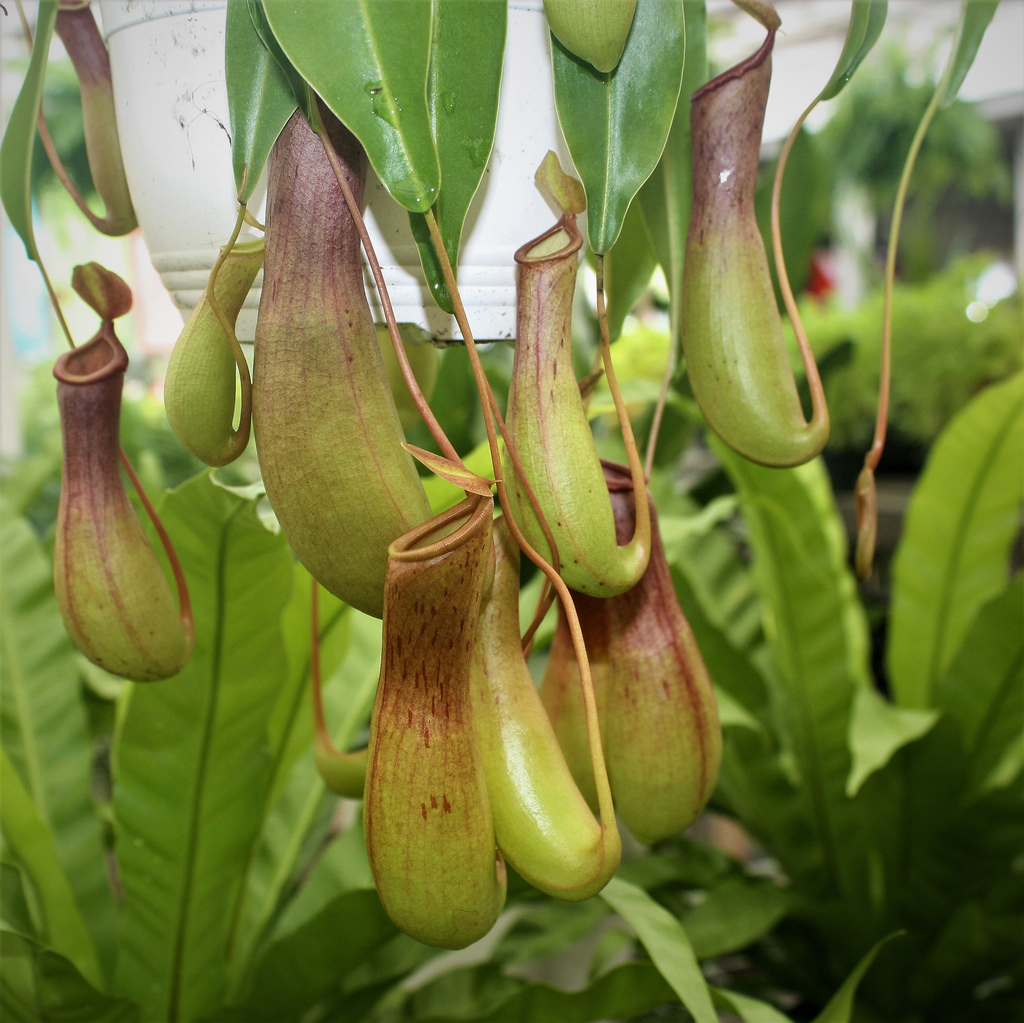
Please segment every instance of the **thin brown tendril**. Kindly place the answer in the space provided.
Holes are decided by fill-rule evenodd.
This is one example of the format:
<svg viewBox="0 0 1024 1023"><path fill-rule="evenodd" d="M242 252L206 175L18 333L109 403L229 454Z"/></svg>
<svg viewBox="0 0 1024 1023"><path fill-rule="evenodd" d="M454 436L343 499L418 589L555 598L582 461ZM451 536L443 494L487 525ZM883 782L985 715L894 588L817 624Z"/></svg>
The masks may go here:
<svg viewBox="0 0 1024 1023"><path fill-rule="evenodd" d="M252 383L248 364L233 326L221 308L215 294L215 283L220 270L235 245L245 218L246 209L245 204L240 204L235 226L226 246L222 248L211 270L206 287L206 296L208 305L226 336L239 374L241 397L239 425L233 432L227 452L228 460L233 461L243 452L248 444L251 428Z"/></svg>
<svg viewBox="0 0 1024 1023"><path fill-rule="evenodd" d="M314 725L318 740L331 755L343 756L334 746L326 725L323 703L320 664L319 607L319 584L314 576L311 586L311 624L309 669Z"/></svg>
<svg viewBox="0 0 1024 1023"><path fill-rule="evenodd" d="M612 362L604 287L604 258L602 254L596 254L596 281L597 311L601 340L601 353L608 384L616 409L637 500L636 522L633 538L630 543L638 542L649 550L651 542L651 523L647 495L646 481L643 467L624 400L620 390Z"/></svg>
<svg viewBox="0 0 1024 1023"><path fill-rule="evenodd" d="M771 226L773 254L777 278L787 312L796 337L810 393L812 405L811 423L822 422L827 423L829 415L823 387L817 365L793 294L784 259L780 225L780 196L785 169L791 149L807 117L816 106L820 97L816 97L800 116L784 143L778 159L771 196Z"/></svg>
<svg viewBox="0 0 1024 1023"><path fill-rule="evenodd" d="M530 482L527 478L492 390L488 387L488 394L492 411L516 473L527 495L549 547L551 554L551 563L554 571L560 574L560 559L555 539ZM532 643L532 637L543 620L554 598L553 592L548 592L538 603L533 620L521 640L526 656ZM496 475L500 475L500 469L495 469Z"/></svg>
<svg viewBox="0 0 1024 1023"><path fill-rule="evenodd" d="M546 576L560 598L572 638L580 674L592 768L597 789L601 829L605 842L619 840L614 813L614 807L604 758L590 666L578 617L569 589L558 573L530 544L515 519L502 474L498 473L497 488L507 524L518 546ZM500 463L492 405L492 401L487 399L490 390L468 321L454 274L435 219L431 210L427 210L424 216L438 255L445 281L452 299L457 321L466 343L480 397L492 460L496 466Z"/></svg>
<svg viewBox="0 0 1024 1023"><path fill-rule="evenodd" d="M545 577L533 620L522 638L523 654L528 659L532 650L534 635L547 614L555 598L555 593L549 579Z"/></svg>
<svg viewBox="0 0 1024 1023"><path fill-rule="evenodd" d="M400 334L385 280L362 216L333 145L325 128L318 99L310 105L315 119L314 127L319 135L329 161L347 204L368 261L377 290L396 357L410 395L418 411L437 444L448 459L464 467L464 463L447 437L429 406L416 379L406 353L403 339Z"/></svg>
<svg viewBox="0 0 1024 1023"><path fill-rule="evenodd" d="M155 509L140 482L123 448L120 448L120 461L127 475L159 537L162 546L169 561L175 581L179 604L179 617L190 648L195 640L195 624L188 587L182 567L169 537Z"/></svg>
<svg viewBox="0 0 1024 1023"><path fill-rule="evenodd" d="M919 124L903 168L894 205L885 266L879 402L873 443L865 457L863 469L857 482L858 533L855 563L859 578L866 579L871 575L877 530L877 500L874 475L882 455L886 438L891 379L891 349L892 305L898 244L904 206L914 166L925 135L937 111L951 71L951 63L943 75Z"/></svg>

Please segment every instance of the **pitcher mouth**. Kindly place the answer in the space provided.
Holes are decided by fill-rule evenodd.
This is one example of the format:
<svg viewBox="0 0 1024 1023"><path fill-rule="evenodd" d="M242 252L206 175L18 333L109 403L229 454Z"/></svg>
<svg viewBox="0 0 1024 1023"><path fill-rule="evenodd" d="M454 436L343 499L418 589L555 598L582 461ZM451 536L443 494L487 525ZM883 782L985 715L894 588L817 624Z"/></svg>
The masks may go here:
<svg viewBox="0 0 1024 1023"><path fill-rule="evenodd" d="M562 260L580 250L582 246L582 236L576 223L576 217L571 213L562 216L556 224L539 236L527 242L515 252L514 259L517 264L535 266ZM568 236L568 243L552 252L546 252L536 256L531 256L530 252L561 232Z"/></svg>
<svg viewBox="0 0 1024 1023"><path fill-rule="evenodd" d="M87 343L62 354L58 359L53 370L53 375L60 383L79 386L103 381L126 371L129 361L127 353L115 335L111 324L104 323L96 335ZM109 355L105 362L100 360L103 345L109 347ZM84 372L75 372L76 367Z"/></svg>
<svg viewBox="0 0 1024 1023"><path fill-rule="evenodd" d="M762 46L753 54L706 83L694 92L690 98L691 105L697 103L701 98L723 86L729 82L739 80L748 72L758 67L771 56L777 29L773 28L768 30L768 34Z"/></svg>
<svg viewBox="0 0 1024 1023"><path fill-rule="evenodd" d="M475 536L489 524L493 511L493 498L476 495L471 495L458 504L417 526L392 542L388 549L389 558L403 563L427 561L455 550ZM431 538L440 534L436 540Z"/></svg>

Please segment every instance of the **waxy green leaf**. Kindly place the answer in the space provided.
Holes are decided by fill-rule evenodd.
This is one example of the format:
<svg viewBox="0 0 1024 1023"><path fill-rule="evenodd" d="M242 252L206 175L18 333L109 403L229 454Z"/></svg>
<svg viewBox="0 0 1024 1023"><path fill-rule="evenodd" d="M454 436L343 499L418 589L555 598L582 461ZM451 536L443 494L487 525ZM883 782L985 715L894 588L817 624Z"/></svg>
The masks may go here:
<svg viewBox="0 0 1024 1023"><path fill-rule="evenodd" d="M954 101L975 58L983 37L995 13L1000 0L963 0L951 54L943 78L943 90L940 101L940 109L947 107Z"/></svg>
<svg viewBox="0 0 1024 1023"><path fill-rule="evenodd" d="M232 149L232 162L239 202L247 203L257 185L276 138L296 107L297 99L282 68L257 32L248 0L229 0L226 17L225 62Z"/></svg>
<svg viewBox="0 0 1024 1023"><path fill-rule="evenodd" d="M679 345L678 328L683 269L692 198L692 172L690 122L690 95L707 81L708 73L706 51L706 10L704 0L685 0L683 7L685 19L685 57L681 93L664 151L654 172L639 191L638 197L648 228L653 247L668 283L673 344Z"/></svg>
<svg viewBox="0 0 1024 1023"><path fill-rule="evenodd" d="M846 85L879 38L887 16L888 0L854 0L847 32L842 52L832 75L818 96L818 101L827 101L838 95Z"/></svg>
<svg viewBox="0 0 1024 1023"><path fill-rule="evenodd" d="M589 243L595 253L609 252L618 237L631 201L658 164L673 122L682 83L685 42L685 32L682 0L638 0L635 16L621 60L613 72L603 74L570 53L556 40L552 40L556 108L563 133L587 194Z"/></svg>
<svg viewBox="0 0 1024 1023"><path fill-rule="evenodd" d="M34 41L29 67L6 128L0 148L0 198L11 222L24 244L29 258L39 261L32 221L31 178L32 157L50 44L58 11L57 0L40 0Z"/></svg>
<svg viewBox="0 0 1024 1023"><path fill-rule="evenodd" d="M621 334L624 321L648 286L658 263L644 217L639 203L633 203L627 212L619 238L605 257L605 288L608 305L608 324L611 341L616 340Z"/></svg>
<svg viewBox="0 0 1024 1023"><path fill-rule="evenodd" d="M264 0L264 9L270 26L288 59L364 147L376 173L395 200L411 211L424 212L437 200L441 172L434 143L426 94L432 34L432 0L364 0L342 3L321 3L308 0Z"/></svg>
<svg viewBox="0 0 1024 1023"><path fill-rule="evenodd" d="M442 187L433 208L451 266L457 267L461 236L468 209L482 178L493 145L501 81L507 18L506 0L433 0L434 22L427 91L430 121L441 170ZM410 212L410 222L428 284L437 304L451 314L455 311L423 215Z"/></svg>

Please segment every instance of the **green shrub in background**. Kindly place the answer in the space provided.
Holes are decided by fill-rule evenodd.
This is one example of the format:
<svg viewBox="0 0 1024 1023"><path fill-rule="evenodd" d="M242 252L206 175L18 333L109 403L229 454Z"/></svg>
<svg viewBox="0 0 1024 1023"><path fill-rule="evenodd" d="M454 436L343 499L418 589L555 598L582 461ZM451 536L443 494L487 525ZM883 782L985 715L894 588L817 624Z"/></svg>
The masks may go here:
<svg viewBox="0 0 1024 1023"><path fill-rule="evenodd" d="M991 308L982 323L971 322L965 311L974 299L977 277L993 261L991 256L975 255L958 260L923 284L897 284L893 302L892 399L889 425L905 437L926 448L973 395L987 384L1006 378L1021 367L1024 360L1024 299L1020 290ZM832 421L829 449L865 449L870 443L877 409L883 296L879 289L854 311L806 300L800 308L813 349L820 362L848 342L853 342L845 363L828 371L825 387Z"/></svg>

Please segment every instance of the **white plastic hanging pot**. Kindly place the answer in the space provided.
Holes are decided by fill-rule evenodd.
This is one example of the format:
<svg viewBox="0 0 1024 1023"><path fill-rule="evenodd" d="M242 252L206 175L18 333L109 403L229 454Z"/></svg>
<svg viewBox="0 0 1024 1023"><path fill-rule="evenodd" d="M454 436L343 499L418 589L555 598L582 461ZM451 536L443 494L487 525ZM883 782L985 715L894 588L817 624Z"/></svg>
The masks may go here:
<svg viewBox="0 0 1024 1023"><path fill-rule="evenodd" d="M225 3L221 0L101 0L100 6L110 54L119 135L131 196L155 267L186 317L198 300L219 249L231 234L236 212L224 63ZM551 225L553 214L533 185L534 173L548 149L557 151L565 167L572 167L555 115L547 29L541 0L510 0L501 100L493 151L465 224L458 282L476 338L509 340L515 336L515 249ZM372 172L367 188L367 223L399 322L415 323L438 339L461 337L453 318L435 305L427 288L405 210L390 197ZM262 275L250 293L237 323L240 340L253 340ZM384 319L368 274L368 298L378 320ZM258 216L263 197L260 189L249 203Z"/></svg>

